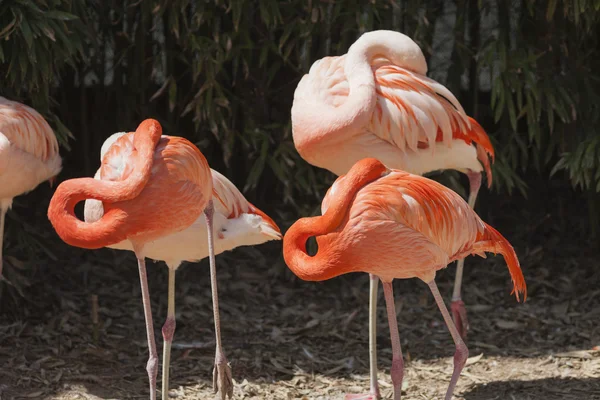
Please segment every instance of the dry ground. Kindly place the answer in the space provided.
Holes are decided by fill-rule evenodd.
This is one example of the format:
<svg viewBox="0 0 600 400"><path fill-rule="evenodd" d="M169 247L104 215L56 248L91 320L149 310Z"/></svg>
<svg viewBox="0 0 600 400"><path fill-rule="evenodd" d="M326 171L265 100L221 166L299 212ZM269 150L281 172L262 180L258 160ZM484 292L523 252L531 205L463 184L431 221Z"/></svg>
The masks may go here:
<svg viewBox="0 0 600 400"><path fill-rule="evenodd" d="M600 399L600 272L591 250L585 255L565 244L560 252L549 250L562 243L557 238L554 245L518 249L530 291L527 302L519 305L510 294L509 275L500 257L468 258L464 298L469 310L471 329L468 339L471 358L459 381L454 398L467 400L502 399ZM293 277L278 258L279 244L271 243L256 249L243 249L218 257L223 343L232 365L235 382L235 399L343 399L343 392L360 392L368 388L367 316L368 276L357 273L322 283L302 282ZM26 304L0 315L0 392L1 400L26 398L62 400L89 399L142 399L148 397L145 367L147 351L139 286L134 259L126 253L104 250L96 252L75 252L72 260L51 261L42 271ZM442 399L452 371L453 344L426 285L415 280L394 283L402 344L406 363L404 399ZM214 348L212 312L207 264L187 265L178 270L176 343L172 359L171 397L177 400L212 399L211 376ZM166 268L161 264L148 264L158 351L163 343L160 330L166 313ZM380 382L384 398L391 398L389 372L391 353L383 296L380 289L378 332ZM438 274L439 289L449 298L454 266ZM91 316L91 293L98 296L99 327L95 331Z"/></svg>

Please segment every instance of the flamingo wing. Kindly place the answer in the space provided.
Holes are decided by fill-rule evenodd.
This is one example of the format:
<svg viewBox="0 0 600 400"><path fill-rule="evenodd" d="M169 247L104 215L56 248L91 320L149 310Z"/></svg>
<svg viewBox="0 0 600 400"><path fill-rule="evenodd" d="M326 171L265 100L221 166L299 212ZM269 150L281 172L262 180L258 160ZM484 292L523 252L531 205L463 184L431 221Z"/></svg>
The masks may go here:
<svg viewBox="0 0 600 400"><path fill-rule="evenodd" d="M462 140L468 144L475 143L477 147L477 156L484 167L491 183L490 159L494 160L494 149L488 136L478 122L467 115L455 96L443 85L427 77L395 65L385 64L379 66L375 65L377 104L369 129L373 133L404 151L408 148L412 151L432 147L437 142L441 142L450 147L455 139Z"/></svg>
<svg viewBox="0 0 600 400"><path fill-rule="evenodd" d="M443 249L450 259L455 259L456 255L464 253L466 249L470 249L481 237L485 229L484 223L457 193L436 182L420 176L407 173L402 171L393 170L390 174L377 180L361 189L357 194L349 215L350 220L357 218L371 220L379 220L394 221L422 234L430 241Z"/></svg>
<svg viewBox="0 0 600 400"><path fill-rule="evenodd" d="M369 130L381 138L393 144L403 151L407 149L417 151L422 144L431 145L440 140L450 147L454 132L468 131L470 127L469 119L457 99L442 85L424 76L395 65L385 64L375 68L377 101L375 112L372 117ZM438 141L438 131L440 136Z"/></svg>
<svg viewBox="0 0 600 400"><path fill-rule="evenodd" d="M229 219L238 217L244 213L248 213L250 209L250 204L235 185L219 172L211 169L213 184L213 200L216 211L224 215Z"/></svg>
<svg viewBox="0 0 600 400"><path fill-rule="evenodd" d="M13 146L24 152L31 154L43 162L58 156L59 152L59 147L55 134L45 119L34 109L18 102L12 101L0 96L0 131L10 143Z"/></svg>
<svg viewBox="0 0 600 400"><path fill-rule="evenodd" d="M405 241L416 233L423 235L430 243L434 244L446 253L450 262L463 258L471 253L485 257L485 251L503 254L508 267L514 287L513 291L519 300L519 292L526 298L526 285L516 253L508 241L497 231L482 221L477 215L457 193L432 180L402 171L392 170L389 174L365 186L358 192L348 215L348 221L395 222L403 229L410 228L398 235L398 240ZM328 195L335 194L334 189Z"/></svg>
<svg viewBox="0 0 600 400"><path fill-rule="evenodd" d="M402 151L416 151L434 147L435 144L441 142L450 147L453 140L460 139L468 144L475 143L477 148L477 156L485 169L491 183L490 159L494 160L494 150L489 138L481 126L473 119L468 116L455 96L445 87L436 81L418 73L394 64L383 57L376 57L371 62L372 71L375 75L377 103L368 125L363 130L374 135L373 139L385 141ZM344 65L347 55L337 57L326 57L315 62L299 84L295 93L294 107L305 107L309 105L314 109L339 108L349 97L349 85L344 72Z"/></svg>

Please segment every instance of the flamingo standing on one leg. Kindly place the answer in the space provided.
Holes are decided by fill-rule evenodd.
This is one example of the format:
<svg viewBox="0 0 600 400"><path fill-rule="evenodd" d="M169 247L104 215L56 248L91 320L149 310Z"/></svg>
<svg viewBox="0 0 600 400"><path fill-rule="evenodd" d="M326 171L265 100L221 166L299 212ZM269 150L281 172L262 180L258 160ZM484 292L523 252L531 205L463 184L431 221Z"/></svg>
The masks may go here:
<svg viewBox="0 0 600 400"><path fill-rule="evenodd" d="M55 177L61 170L61 159L57 140L47 121L35 110L25 105L0 96L0 281L2 277L2 249L5 215L8 210L12 205L12 198L32 190L44 181L49 180L51 185Z"/></svg>
<svg viewBox="0 0 600 400"><path fill-rule="evenodd" d="M470 184L469 205L473 208L481 182L481 174L485 169L489 186L492 180L490 161L494 156L494 150L483 128L474 120L466 115L459 102L447 88L426 76L427 68L425 59L418 45L408 37L398 32L381 30L363 34L349 49L347 54L337 57L326 57L316 61L297 86L291 112L294 143L301 156L312 165L327 169L337 175L345 174L355 162L367 157L374 157L382 161L386 166L421 175L435 170L454 169L467 174ZM376 311L378 278L371 274L370 287L369 330L370 368L371 391L369 395L363 396L348 395L346 399L379 398L376 356ZM461 285L464 260L459 259L451 306L454 320L462 337L466 337L468 326L465 307L461 299Z"/></svg>
<svg viewBox="0 0 600 400"><path fill-rule="evenodd" d="M243 245L256 245L272 240L281 240L281 232L272 219L248 202L236 187L228 179L218 172L211 169L213 187L212 198L215 210L214 217L214 227L216 234L214 249L215 255ZM146 245L144 254L151 259L165 261L169 269L168 300L167 318L162 330L164 342L163 347L162 400L168 400L170 354L171 346L176 325L175 316L175 273L182 261L198 261L210 255L206 245L208 234L204 215L200 215L196 221L186 229L160 238ZM97 200L86 200L84 212L86 222L94 222L102 218L104 211L102 202ZM120 132L108 137L101 148L101 161L112 144L126 133ZM133 251L131 241L125 241L107 246L116 249ZM223 354L220 335L216 334L217 354ZM222 376L229 380L228 386L232 389L231 373L228 368ZM98 169L94 179L100 179L102 169ZM218 298L215 291L212 298ZM216 288L216 281L212 287ZM230 390L229 397L233 396Z"/></svg>
<svg viewBox="0 0 600 400"><path fill-rule="evenodd" d="M400 400L403 374L403 363L393 298L392 279L419 278L428 284L456 345L453 374L445 398L450 400L461 371L468 357L468 350L445 306L434 280L436 271L469 254L475 254L485 257L484 252L501 253L507 262L517 299L520 292L526 300L526 284L516 255L511 245L501 234L481 220L459 195L435 181L398 170L389 170L378 160L370 158L357 162L347 174L338 178L325 196L322 205L322 216L301 219L294 223L284 236L284 258L289 268L302 280L321 281L351 272L368 272L382 279L388 312L393 357L391 372L395 400ZM318 252L313 258L306 253L306 240L312 236L317 236Z"/></svg>
<svg viewBox="0 0 600 400"><path fill-rule="evenodd" d="M188 228L204 213L207 222L211 275L214 275L214 253L212 243L213 207L211 197L213 188L210 169L202 153L189 141L180 137L161 136L162 128L156 120L148 119L140 124L135 133L122 136L110 148L103 159L100 174L101 180L86 178L68 180L59 185L50 203L48 216L54 228L63 241L73 246L90 249L96 249L129 240L138 260L149 350L148 372L151 400L156 400L156 381L158 366L145 264L146 245L160 238ZM105 213L100 220L90 223L80 221L74 214L75 204L86 199L102 200ZM224 357L216 363L214 380L225 385L229 382L226 378L227 363ZM222 386L220 390L230 392L230 387ZM218 332L218 316L215 316L215 324Z"/></svg>

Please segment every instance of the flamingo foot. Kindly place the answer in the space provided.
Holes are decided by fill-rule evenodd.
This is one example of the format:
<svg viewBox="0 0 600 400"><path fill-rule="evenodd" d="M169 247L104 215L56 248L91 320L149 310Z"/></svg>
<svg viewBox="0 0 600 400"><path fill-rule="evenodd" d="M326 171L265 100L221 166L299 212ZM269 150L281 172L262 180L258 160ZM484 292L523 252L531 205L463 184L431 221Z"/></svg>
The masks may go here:
<svg viewBox="0 0 600 400"><path fill-rule="evenodd" d="M233 398L233 388L232 373L230 365L224 355L221 357L217 357L213 371L213 389L215 393L220 393L220 400L226 400L226 397Z"/></svg>
<svg viewBox="0 0 600 400"><path fill-rule="evenodd" d="M469 327L467 316L466 308L464 302L461 300L453 300L451 303L451 307L452 317L455 325L461 337L465 339L467 335Z"/></svg>
<svg viewBox="0 0 600 400"><path fill-rule="evenodd" d="M346 394L344 400L376 400L380 399L380 396L378 392L375 392L371 390L370 393L366 394Z"/></svg>
<svg viewBox="0 0 600 400"><path fill-rule="evenodd" d="M346 394L344 398L344 400L378 400L381 398L378 385L376 381L375 384L371 386L370 392L366 394Z"/></svg>

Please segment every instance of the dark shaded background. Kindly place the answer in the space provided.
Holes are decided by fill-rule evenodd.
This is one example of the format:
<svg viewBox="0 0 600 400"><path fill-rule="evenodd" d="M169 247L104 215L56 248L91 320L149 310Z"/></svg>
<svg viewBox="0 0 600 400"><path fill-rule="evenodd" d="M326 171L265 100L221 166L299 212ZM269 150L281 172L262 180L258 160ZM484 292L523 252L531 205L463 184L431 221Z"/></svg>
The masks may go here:
<svg viewBox="0 0 600 400"><path fill-rule="evenodd" d="M561 351L574 345L590 348L600 342L599 333L582 321L595 315L591 283L598 282L598 242L600 174L600 137L598 133L600 1L559 1L512 0L351 1L301 0L162 1L0 0L0 95L32 105L47 117L60 139L64 166L58 180L93 175L99 164L99 150L104 139L114 132L134 130L143 118L158 118L167 134L185 136L197 144L213 167L231 179L251 202L269 214L284 231L297 217L318 214L320 201L335 176L306 164L295 151L291 137L290 110L296 84L314 61L326 55L342 55L361 32L388 28L406 33L421 46L429 64L429 75L447 86L489 133L497 153L492 190L481 189L476 209L482 218L499 229L513 244L521 260L532 299L543 294L555 300L528 305L543 315L546 306L565 301L584 310L574 325L588 336L560 344ZM5 279L0 285L0 325L37 323L72 310L80 316L82 326L89 328L89 296L100 293L110 307L118 307L124 297L134 299L140 308L137 276L131 254L109 250L87 251L66 246L54 233L45 214L53 190L43 183L33 192L17 198L8 216L4 241ZM218 256L223 284L221 294L225 322L244 299L240 287L249 271L265 279L260 291L281 316L296 300L288 293L327 294L324 305L334 296L355 296L344 305L359 309L356 326L366 327L366 279L358 273L316 287L297 280L284 266L279 243L270 243L254 248L244 248ZM490 266L468 259L464 294L469 305L469 285L508 281L507 276L487 278L486 269L474 271L470 265ZM163 315L166 268L149 268L156 313ZM466 178L451 171L429 175L465 195ZM207 283L207 268L183 268L180 281ZM494 386L473 388L464 398L487 398L498 389ZM448 296L454 274L452 268L440 276L440 285ZM359 346L366 361L366 335L356 335L364 340ZM498 274L504 274L502 262L495 263ZM408 289L417 283L402 282L399 287ZM505 292L502 304L514 305ZM6 335L0 346L13 346ZM388 335L384 321L379 336ZM90 330L81 343L90 343ZM515 393L530 386L522 382ZM545 355L547 345L535 348ZM185 332L187 320L177 324ZM526 329L538 329L532 322Z"/></svg>

